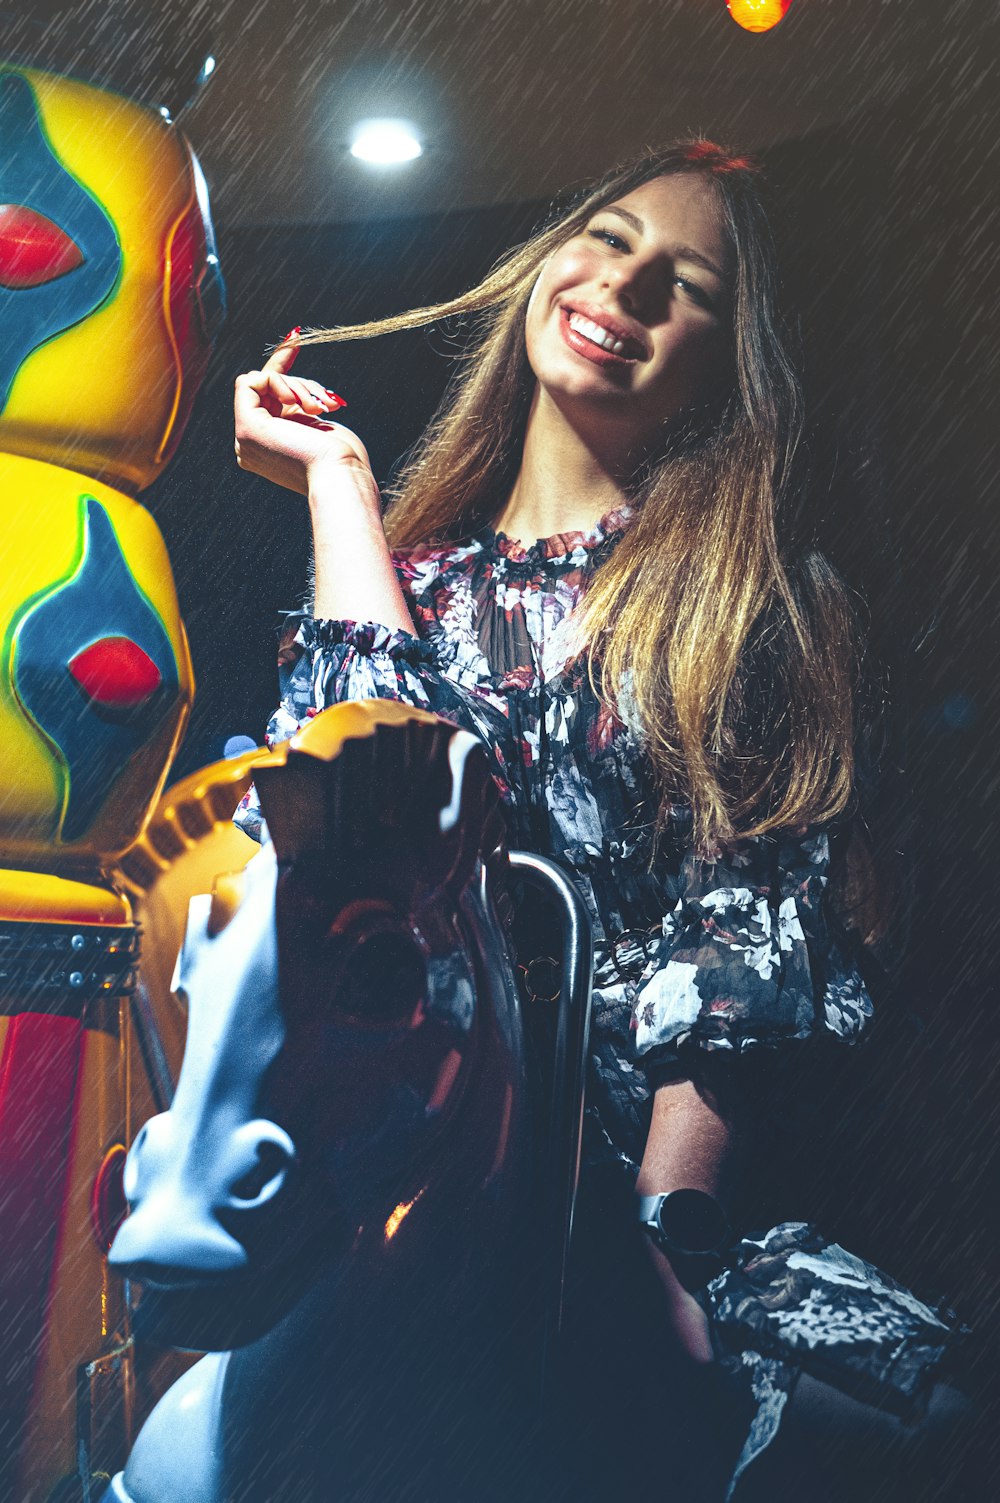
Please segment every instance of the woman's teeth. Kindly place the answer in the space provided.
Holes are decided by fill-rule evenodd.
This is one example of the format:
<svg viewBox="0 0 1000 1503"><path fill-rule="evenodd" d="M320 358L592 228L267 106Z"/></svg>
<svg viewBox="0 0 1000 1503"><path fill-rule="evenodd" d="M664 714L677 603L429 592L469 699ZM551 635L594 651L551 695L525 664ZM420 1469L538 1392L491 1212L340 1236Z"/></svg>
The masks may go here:
<svg viewBox="0 0 1000 1503"><path fill-rule="evenodd" d="M570 313L568 317L569 325L584 337L608 351L617 355L621 355L625 348L624 342L618 339L595 323L575 313Z"/></svg>

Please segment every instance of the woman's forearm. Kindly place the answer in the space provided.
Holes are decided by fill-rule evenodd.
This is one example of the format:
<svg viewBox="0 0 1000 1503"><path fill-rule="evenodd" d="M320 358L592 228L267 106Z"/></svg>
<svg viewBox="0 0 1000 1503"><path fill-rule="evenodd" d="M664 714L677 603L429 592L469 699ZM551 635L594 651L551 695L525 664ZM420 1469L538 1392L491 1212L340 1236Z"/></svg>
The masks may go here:
<svg viewBox="0 0 1000 1503"><path fill-rule="evenodd" d="M684 1078L663 1084L655 1094L650 1128L637 1185L639 1194L654 1194L687 1187L700 1189L724 1199L734 1146L734 1126L728 1105Z"/></svg>
<svg viewBox="0 0 1000 1503"><path fill-rule="evenodd" d="M310 472L308 495L314 543L315 579L314 613L318 618L378 622L388 627L413 632L415 628L395 573L383 530L378 489L367 469L341 463L315 466Z"/></svg>
<svg viewBox="0 0 1000 1503"><path fill-rule="evenodd" d="M727 1183L734 1159L734 1124L727 1106L686 1079L663 1084L655 1093L651 1124L636 1186L638 1195L651 1195L684 1188L697 1188L725 1200ZM676 1340L681 1350L697 1364L712 1362L713 1350L706 1318L695 1298L680 1284L665 1254L651 1241L647 1240L647 1251L661 1285Z"/></svg>

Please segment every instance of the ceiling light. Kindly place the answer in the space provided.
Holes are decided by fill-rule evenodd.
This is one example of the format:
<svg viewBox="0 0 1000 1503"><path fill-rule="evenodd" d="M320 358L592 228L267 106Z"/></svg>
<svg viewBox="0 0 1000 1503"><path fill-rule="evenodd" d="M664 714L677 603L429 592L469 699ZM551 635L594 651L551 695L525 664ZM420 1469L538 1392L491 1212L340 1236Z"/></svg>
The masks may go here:
<svg viewBox="0 0 1000 1503"><path fill-rule="evenodd" d="M790 7L792 0L726 0L727 6L734 20L745 29L752 32L764 32L773 28L782 20Z"/></svg>
<svg viewBox="0 0 1000 1503"><path fill-rule="evenodd" d="M353 132L350 147L351 155L371 165L390 165L411 160L421 155L422 147L413 126L406 121L394 119L370 119L358 123Z"/></svg>

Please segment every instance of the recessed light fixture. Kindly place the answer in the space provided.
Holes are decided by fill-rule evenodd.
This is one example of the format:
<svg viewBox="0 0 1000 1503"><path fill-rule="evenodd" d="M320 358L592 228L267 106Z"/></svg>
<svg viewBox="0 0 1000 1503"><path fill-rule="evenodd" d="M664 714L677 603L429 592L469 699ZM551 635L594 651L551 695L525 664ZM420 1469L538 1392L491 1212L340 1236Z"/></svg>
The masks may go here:
<svg viewBox="0 0 1000 1503"><path fill-rule="evenodd" d="M350 148L351 155L371 165L392 165L412 160L422 154L422 147L414 128L407 120L387 119L367 119L358 123L352 134Z"/></svg>

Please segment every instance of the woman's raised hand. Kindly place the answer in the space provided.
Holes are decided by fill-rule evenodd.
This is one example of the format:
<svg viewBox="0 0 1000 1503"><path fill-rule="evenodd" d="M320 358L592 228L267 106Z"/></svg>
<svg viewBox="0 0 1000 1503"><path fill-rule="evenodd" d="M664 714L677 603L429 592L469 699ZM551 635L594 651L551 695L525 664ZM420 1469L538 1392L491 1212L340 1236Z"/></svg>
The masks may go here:
<svg viewBox="0 0 1000 1503"><path fill-rule="evenodd" d="M237 377L235 393L235 447L239 466L309 498L314 548L315 582L314 615L325 619L380 622L388 627L413 633L413 626L382 528L380 497L364 444L347 427L320 418L345 404L317 382L294 377L289 372L298 352L292 331L261 368Z"/></svg>
<svg viewBox="0 0 1000 1503"><path fill-rule="evenodd" d="M368 500L379 498L365 445L346 426L321 418L346 404L315 381L290 375L299 348L290 335L272 354L261 369L240 375L235 382L235 453L240 467L306 496L319 469L351 472L352 483Z"/></svg>

